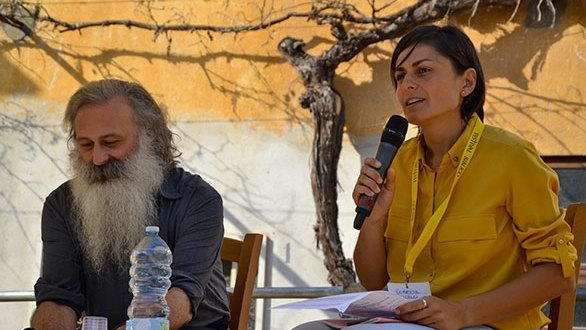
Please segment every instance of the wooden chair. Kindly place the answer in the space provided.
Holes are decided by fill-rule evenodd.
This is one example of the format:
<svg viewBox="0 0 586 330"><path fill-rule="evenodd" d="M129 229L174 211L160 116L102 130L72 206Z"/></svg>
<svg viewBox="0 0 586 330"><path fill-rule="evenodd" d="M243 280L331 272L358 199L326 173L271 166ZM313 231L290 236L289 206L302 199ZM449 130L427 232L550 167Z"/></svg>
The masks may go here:
<svg viewBox="0 0 586 330"><path fill-rule="evenodd" d="M230 319L229 330L243 330L247 329L252 298L253 291L257 277L260 252L263 235L255 233L246 233L242 241L235 239L224 237L221 249L221 259L228 262L237 263L234 290L229 296L230 300Z"/></svg>
<svg viewBox="0 0 586 330"><path fill-rule="evenodd" d="M570 330L573 328L576 297L576 290L551 300L550 305L549 317L552 321L548 326L547 330ZM569 224L574 235L574 244L578 253L578 259L576 267L576 281L579 277L580 267L584 246L584 242L586 235L586 203L575 203L569 205L566 211L565 219Z"/></svg>

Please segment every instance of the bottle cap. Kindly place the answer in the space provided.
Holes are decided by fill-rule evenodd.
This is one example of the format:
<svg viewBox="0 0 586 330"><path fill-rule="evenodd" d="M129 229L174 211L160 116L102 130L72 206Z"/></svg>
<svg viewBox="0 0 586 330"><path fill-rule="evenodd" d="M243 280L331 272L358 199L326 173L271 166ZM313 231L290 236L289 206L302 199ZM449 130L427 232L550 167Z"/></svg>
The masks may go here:
<svg viewBox="0 0 586 330"><path fill-rule="evenodd" d="M159 227L157 226L147 226L146 229L146 233L158 234L159 230Z"/></svg>

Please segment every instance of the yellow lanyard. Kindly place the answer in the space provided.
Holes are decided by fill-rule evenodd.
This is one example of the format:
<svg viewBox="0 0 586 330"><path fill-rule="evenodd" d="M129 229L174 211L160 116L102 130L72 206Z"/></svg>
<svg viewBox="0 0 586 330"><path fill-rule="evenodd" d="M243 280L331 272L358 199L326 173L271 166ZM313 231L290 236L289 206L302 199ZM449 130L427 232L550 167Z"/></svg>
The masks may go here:
<svg viewBox="0 0 586 330"><path fill-rule="evenodd" d="M440 221L444 214L455 186L457 182L469 164L471 160L484 129L484 125L480 119L474 116L475 121L472 133L468 140L467 145L462 154L458 169L452 183L450 191L448 195L433 214L425 226L420 236L413 245L413 231L414 227L418 188L419 161L416 159L413 166L412 173L411 200L410 229L410 237L406 252L406 259L404 268L404 272L406 283L408 283L412 273L415 261L431 238L438 226Z"/></svg>

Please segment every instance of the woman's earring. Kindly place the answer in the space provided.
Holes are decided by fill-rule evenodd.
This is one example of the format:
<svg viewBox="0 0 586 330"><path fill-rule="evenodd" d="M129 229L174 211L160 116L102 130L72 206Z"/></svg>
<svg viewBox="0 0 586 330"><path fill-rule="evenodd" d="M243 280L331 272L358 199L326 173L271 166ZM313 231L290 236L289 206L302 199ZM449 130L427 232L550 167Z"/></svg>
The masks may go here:
<svg viewBox="0 0 586 330"><path fill-rule="evenodd" d="M462 89L461 94L464 98L466 96L466 92L467 91L463 90Z"/></svg>

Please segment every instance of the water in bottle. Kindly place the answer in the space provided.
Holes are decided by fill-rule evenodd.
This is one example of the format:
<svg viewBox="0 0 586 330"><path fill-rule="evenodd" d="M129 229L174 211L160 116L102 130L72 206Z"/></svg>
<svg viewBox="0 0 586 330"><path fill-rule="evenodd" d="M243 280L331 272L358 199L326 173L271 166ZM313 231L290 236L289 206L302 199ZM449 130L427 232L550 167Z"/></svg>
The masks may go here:
<svg viewBox="0 0 586 330"><path fill-rule="evenodd" d="M169 309L165 296L170 286L172 254L168 246L158 235L159 228L156 226L148 226L146 229L146 235L134 249L131 254L130 280L129 285L133 294L133 298L127 312L129 319L126 324L126 330L167 330L169 327L168 319Z"/></svg>

